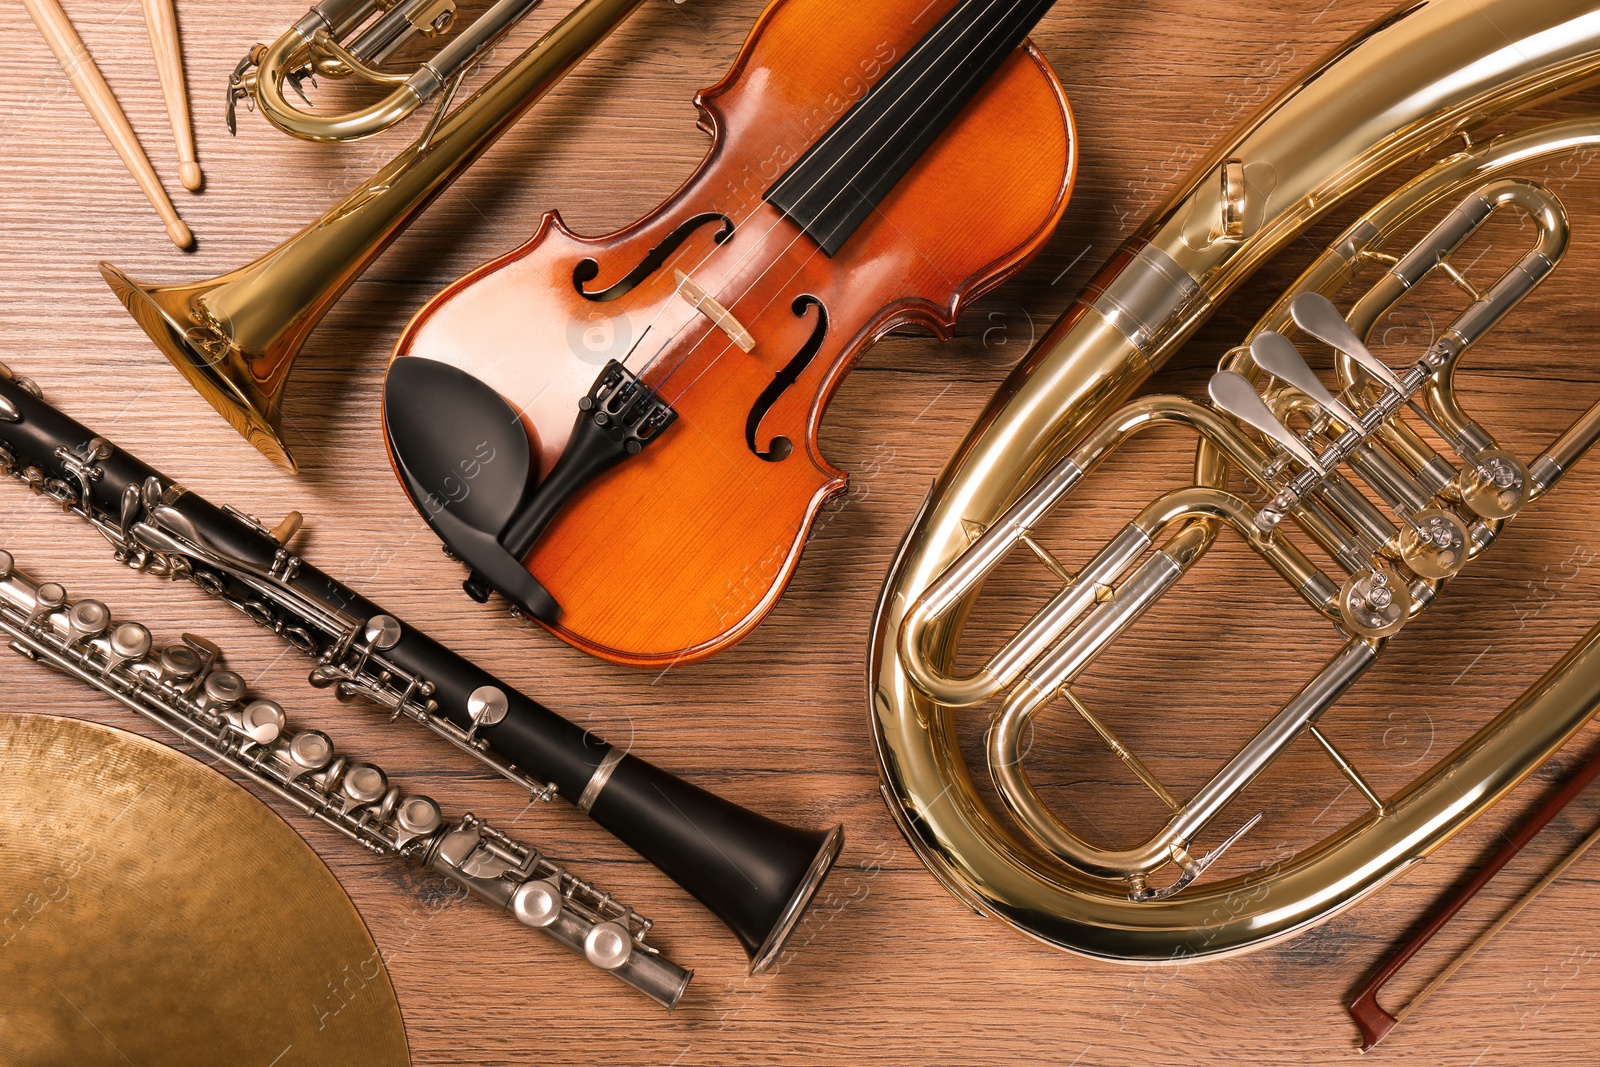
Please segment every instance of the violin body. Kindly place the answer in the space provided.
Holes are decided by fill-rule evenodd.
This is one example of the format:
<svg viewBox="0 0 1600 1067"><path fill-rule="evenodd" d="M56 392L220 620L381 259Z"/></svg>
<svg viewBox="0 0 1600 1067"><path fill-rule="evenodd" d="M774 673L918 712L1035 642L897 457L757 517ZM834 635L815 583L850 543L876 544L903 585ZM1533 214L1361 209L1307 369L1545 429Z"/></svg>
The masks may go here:
<svg viewBox="0 0 1600 1067"><path fill-rule="evenodd" d="M569 442L579 405L609 360L622 360L673 406L677 419L642 452L591 480L566 501L521 561L560 604L559 618L542 622L561 639L607 660L648 667L702 658L741 639L768 613L798 562L808 528L827 499L846 487L846 475L821 456L817 434L829 399L860 353L891 329L916 324L947 338L963 306L1013 274L1044 245L1065 210L1076 161L1071 115L1060 81L1030 44L1015 50L831 257L762 194L950 10L955 0L882 0L868 5L826 0L777 0L764 12L727 76L695 99L713 143L702 165L671 198L635 224L601 238L576 235L552 211L529 242L457 281L430 301L407 326L394 353L458 367L494 390L520 418L539 476L548 475ZM685 296L684 276L736 319L730 326ZM740 327L754 343L747 353L735 341Z"/></svg>

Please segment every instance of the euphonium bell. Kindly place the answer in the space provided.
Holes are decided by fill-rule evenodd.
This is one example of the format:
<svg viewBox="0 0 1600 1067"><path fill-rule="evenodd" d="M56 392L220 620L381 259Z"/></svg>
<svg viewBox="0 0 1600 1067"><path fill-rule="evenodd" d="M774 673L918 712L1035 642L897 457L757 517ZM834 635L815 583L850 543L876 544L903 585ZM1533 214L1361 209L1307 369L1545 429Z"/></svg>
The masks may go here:
<svg viewBox="0 0 1600 1067"><path fill-rule="evenodd" d="M432 200L644 0L585 0L459 107L445 114L449 94L420 138L326 214L253 263L211 280L167 286L143 286L107 262L100 265L104 278L159 349L234 428L274 462L292 470L297 466L282 436L281 405L284 390L304 340L343 293Z"/></svg>

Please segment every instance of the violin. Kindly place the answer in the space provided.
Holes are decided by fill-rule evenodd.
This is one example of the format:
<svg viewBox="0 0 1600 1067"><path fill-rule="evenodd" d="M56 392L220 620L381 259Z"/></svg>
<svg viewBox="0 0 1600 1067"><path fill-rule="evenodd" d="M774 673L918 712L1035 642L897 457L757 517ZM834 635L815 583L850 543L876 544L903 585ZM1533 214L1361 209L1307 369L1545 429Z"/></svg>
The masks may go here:
<svg viewBox="0 0 1600 1067"><path fill-rule="evenodd" d="M1050 0L776 0L763 12L726 77L694 98L713 144L699 168L669 199L639 221L605 237L576 235L551 211L528 242L449 285L416 314L397 343L387 374L383 407L386 441L398 478L420 512L470 573L464 588L480 602L496 591L566 642L612 662L651 667L704 658L747 635L772 607L795 568L812 521L848 478L821 455L817 433L830 398L861 353L890 330L914 324L948 339L962 308L1021 269L1049 238L1067 206L1077 157L1072 117L1060 80L1026 38Z"/></svg>

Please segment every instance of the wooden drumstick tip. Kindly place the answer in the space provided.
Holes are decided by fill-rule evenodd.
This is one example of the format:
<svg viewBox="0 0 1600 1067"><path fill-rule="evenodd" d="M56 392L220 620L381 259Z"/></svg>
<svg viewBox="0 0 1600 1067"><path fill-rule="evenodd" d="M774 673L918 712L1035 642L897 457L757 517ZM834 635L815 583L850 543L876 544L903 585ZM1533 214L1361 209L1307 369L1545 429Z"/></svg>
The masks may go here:
<svg viewBox="0 0 1600 1067"><path fill-rule="evenodd" d="M180 219L172 219L166 223L166 231L169 237L178 248L185 251L191 248L195 242L192 232L186 224Z"/></svg>
<svg viewBox="0 0 1600 1067"><path fill-rule="evenodd" d="M180 179L184 187L191 191L198 191L204 186L204 176L198 163L194 161L187 161L180 164Z"/></svg>

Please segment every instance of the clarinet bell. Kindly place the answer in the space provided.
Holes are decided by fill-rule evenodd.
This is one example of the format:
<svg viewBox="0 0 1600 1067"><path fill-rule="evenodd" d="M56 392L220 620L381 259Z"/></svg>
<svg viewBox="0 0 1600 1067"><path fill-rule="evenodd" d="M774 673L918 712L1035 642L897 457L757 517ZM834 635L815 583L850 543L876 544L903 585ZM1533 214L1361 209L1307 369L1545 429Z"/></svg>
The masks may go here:
<svg viewBox="0 0 1600 1067"><path fill-rule="evenodd" d="M843 842L843 826L808 831L773 820L693 785L645 761L626 755L620 757L597 795L580 797L578 806L692 894L734 932L750 959L750 974L762 973L776 962L839 855Z"/></svg>

